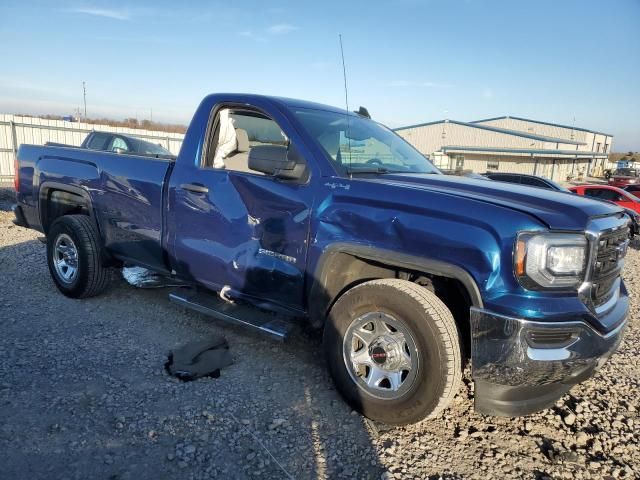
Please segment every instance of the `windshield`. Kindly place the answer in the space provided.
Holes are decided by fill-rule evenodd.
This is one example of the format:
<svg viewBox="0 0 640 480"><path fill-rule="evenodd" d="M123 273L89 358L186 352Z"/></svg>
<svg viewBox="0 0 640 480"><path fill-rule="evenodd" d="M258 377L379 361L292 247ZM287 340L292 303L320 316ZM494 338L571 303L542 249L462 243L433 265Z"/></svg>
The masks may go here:
<svg viewBox="0 0 640 480"><path fill-rule="evenodd" d="M440 173L422 154L389 129L367 118L322 110L300 108L295 111L295 115L305 128L318 142L328 157L341 173Z"/></svg>

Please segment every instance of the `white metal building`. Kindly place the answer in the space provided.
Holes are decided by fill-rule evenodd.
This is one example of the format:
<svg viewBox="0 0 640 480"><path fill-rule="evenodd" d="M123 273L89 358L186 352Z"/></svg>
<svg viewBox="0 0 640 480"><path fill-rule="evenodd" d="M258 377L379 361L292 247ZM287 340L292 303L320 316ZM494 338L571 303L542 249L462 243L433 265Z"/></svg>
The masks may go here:
<svg viewBox="0 0 640 480"><path fill-rule="evenodd" d="M612 135L586 129L509 116L505 116L469 122L444 120L398 128L394 130L433 161L439 168L455 170L471 170L475 172L498 171L539 175L557 181L564 181L571 177L601 175L604 168L610 168L608 157L613 139Z"/></svg>

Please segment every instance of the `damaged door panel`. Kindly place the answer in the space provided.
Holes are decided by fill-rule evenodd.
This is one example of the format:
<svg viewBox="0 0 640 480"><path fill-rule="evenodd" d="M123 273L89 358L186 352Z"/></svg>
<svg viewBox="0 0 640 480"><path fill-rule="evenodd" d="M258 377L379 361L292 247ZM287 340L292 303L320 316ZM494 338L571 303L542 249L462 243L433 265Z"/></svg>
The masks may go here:
<svg viewBox="0 0 640 480"><path fill-rule="evenodd" d="M177 165L173 179L171 216L175 223L173 250L176 271L212 289L225 292L226 298L245 297L268 299L270 303L300 310L304 307L304 274L313 197L308 181L291 181L250 169L248 163L252 149L258 146L275 146L296 141L296 133L288 130L286 121L276 122L279 112L249 111L244 108L227 106L216 109L226 115L213 112L213 127L207 142L209 154L214 156L214 160L208 162L206 154L198 165ZM184 186L197 184L204 188L199 192Z"/></svg>

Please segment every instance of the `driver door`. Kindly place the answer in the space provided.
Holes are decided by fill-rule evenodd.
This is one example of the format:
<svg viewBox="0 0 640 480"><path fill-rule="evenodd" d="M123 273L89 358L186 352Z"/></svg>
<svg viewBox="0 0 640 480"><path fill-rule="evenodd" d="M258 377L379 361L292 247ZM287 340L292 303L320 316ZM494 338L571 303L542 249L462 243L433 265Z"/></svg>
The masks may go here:
<svg viewBox="0 0 640 480"><path fill-rule="evenodd" d="M308 179L292 181L278 179L248 168L248 158L254 146L268 144L284 145L290 142L302 142L279 112L249 108L245 105L222 114L222 107L215 108L213 124L202 159L195 159L193 164L177 163L171 178L169 205L174 269L180 274L193 279L210 289L218 291L224 289L227 295L299 310L303 309L304 277L313 198ZM234 132L228 130L222 133L219 121L223 115L232 119ZM225 162L224 168L214 168L214 163ZM219 148L224 148L226 153L222 154Z"/></svg>

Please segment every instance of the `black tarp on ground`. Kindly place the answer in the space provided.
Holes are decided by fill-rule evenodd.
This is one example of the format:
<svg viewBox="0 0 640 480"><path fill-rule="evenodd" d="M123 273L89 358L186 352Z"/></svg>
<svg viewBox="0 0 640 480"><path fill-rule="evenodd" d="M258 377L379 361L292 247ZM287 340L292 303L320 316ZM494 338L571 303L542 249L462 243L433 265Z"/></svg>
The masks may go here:
<svg viewBox="0 0 640 480"><path fill-rule="evenodd" d="M218 378L220 374L220 369L230 365L233 363L229 350L229 346L225 338L221 336L213 336L206 340L190 343L179 348L171 352L166 367L169 373L184 381L188 381L207 376Z"/></svg>

